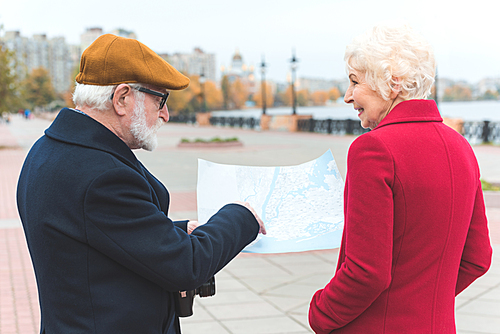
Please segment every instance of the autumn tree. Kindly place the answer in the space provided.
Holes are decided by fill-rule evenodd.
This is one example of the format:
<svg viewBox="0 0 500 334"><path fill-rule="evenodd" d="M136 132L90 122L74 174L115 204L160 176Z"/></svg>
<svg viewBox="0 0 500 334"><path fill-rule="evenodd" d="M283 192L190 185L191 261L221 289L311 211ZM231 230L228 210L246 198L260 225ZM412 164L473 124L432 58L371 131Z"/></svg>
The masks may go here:
<svg viewBox="0 0 500 334"><path fill-rule="evenodd" d="M316 106L324 106L329 98L329 94L325 91L316 91L311 94L311 96L312 104Z"/></svg>
<svg viewBox="0 0 500 334"><path fill-rule="evenodd" d="M285 105L288 106L292 106L292 91L291 86L288 86L285 91L283 91L279 93L281 102Z"/></svg>
<svg viewBox="0 0 500 334"><path fill-rule="evenodd" d="M309 100L310 102L311 98L309 91L310 90L304 89L297 91L297 105L300 106L305 106L309 105Z"/></svg>
<svg viewBox="0 0 500 334"><path fill-rule="evenodd" d="M178 91L172 91L168 100L167 104L168 108L172 115L177 115L181 113L191 113L195 112L200 111L200 93L199 76L189 76L190 80L190 84L186 89Z"/></svg>
<svg viewBox="0 0 500 334"><path fill-rule="evenodd" d="M244 107L249 95L249 93L248 88L244 85L240 79L236 79L231 85L230 87L229 96L230 105L228 106L231 108L240 109Z"/></svg>
<svg viewBox="0 0 500 334"><path fill-rule="evenodd" d="M458 84L452 86L445 89L444 94L442 100L445 101L468 101L472 99L472 93L470 88L464 85Z"/></svg>
<svg viewBox="0 0 500 334"><path fill-rule="evenodd" d="M230 98L229 99L230 91L230 84L227 75L224 75L222 78L221 82L221 86L223 101L223 109L226 110L229 108Z"/></svg>
<svg viewBox="0 0 500 334"><path fill-rule="evenodd" d="M309 103L310 99L310 95L308 90L307 89L303 89L301 90L295 91L296 105L299 106L307 106ZM292 106L292 89L290 85L286 90L285 92L279 93L281 94L281 98L285 105L290 106Z"/></svg>
<svg viewBox="0 0 500 334"><path fill-rule="evenodd" d="M266 107L272 107L274 104L274 97L272 93L272 89L270 85L266 84L264 84L265 88L265 93ZM255 94L253 96L253 100L258 108L263 106L262 101L262 86L264 85L260 85L259 91Z"/></svg>
<svg viewBox="0 0 500 334"><path fill-rule="evenodd" d="M52 85L50 77L48 72L44 67L40 67L33 70L23 82L23 98L29 105L32 108L45 106L56 99L56 94Z"/></svg>
<svg viewBox="0 0 500 334"><path fill-rule="evenodd" d="M479 97L479 99L484 100L496 100L499 98L499 94L500 95L498 90L487 90L483 95Z"/></svg>
<svg viewBox="0 0 500 334"><path fill-rule="evenodd" d="M177 115L181 113L185 113L193 95L189 89L184 89L186 90L174 91L170 92L170 95L167 102L167 106L169 111L172 115Z"/></svg>
<svg viewBox="0 0 500 334"><path fill-rule="evenodd" d="M334 101L336 101L340 96L341 98L341 94L338 88L336 87L332 87L328 92L328 96L329 100Z"/></svg>
<svg viewBox="0 0 500 334"><path fill-rule="evenodd" d="M70 83L70 87L65 92L61 94L61 96L65 102L67 107L75 107L73 100L73 93L75 89L76 83L75 79L79 72L79 64L77 64L73 69Z"/></svg>
<svg viewBox="0 0 500 334"><path fill-rule="evenodd" d="M15 58L13 53L4 47L0 44L0 113L4 111L12 111L18 108L19 106L18 85L19 87L17 75L14 70L15 66Z"/></svg>
<svg viewBox="0 0 500 334"><path fill-rule="evenodd" d="M179 91L172 91L167 103L169 110L172 115L187 114L201 111L203 103L205 103L205 110L207 111L221 108L223 103L222 93L213 81L207 81L202 84L200 83L199 76L198 75L187 76L190 78L190 84L187 89Z"/></svg>
<svg viewBox="0 0 500 334"><path fill-rule="evenodd" d="M206 106L207 110L212 110L221 109L223 105L223 95L221 90L217 88L216 83L212 81L206 81L204 85L204 90Z"/></svg>

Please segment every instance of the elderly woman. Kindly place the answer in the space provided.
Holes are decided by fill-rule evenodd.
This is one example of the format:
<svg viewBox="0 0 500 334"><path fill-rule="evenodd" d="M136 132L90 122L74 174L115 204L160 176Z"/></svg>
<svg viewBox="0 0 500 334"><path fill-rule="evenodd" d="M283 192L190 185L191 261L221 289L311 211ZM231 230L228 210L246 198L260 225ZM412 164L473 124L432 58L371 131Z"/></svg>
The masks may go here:
<svg viewBox="0 0 500 334"><path fill-rule="evenodd" d="M434 101L425 99L430 93L435 71L435 61L430 45L409 27L403 26L378 26L356 39L347 48L345 56L350 84L345 96L345 102L353 104L363 127L373 130L355 139L349 150L344 197L345 224L336 273L326 287L316 292L310 304L309 321L315 333L455 333L454 297L489 269L492 253L489 238L478 165L472 148L459 133L444 124Z"/></svg>

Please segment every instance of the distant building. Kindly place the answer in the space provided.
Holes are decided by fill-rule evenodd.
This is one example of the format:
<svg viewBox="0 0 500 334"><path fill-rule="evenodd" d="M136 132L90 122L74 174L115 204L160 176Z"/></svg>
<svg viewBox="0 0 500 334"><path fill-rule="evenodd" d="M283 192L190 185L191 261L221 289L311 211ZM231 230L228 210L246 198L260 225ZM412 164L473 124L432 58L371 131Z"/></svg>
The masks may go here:
<svg viewBox="0 0 500 334"><path fill-rule="evenodd" d="M199 48L195 48L192 53L175 53L171 55L165 54L160 54L160 56L170 63L174 67L181 72L187 75L197 75L199 76L203 74L206 80L216 82L216 59L215 54L206 53Z"/></svg>
<svg viewBox="0 0 500 334"><path fill-rule="evenodd" d="M485 95L484 94L489 91L492 92L500 92L500 77L496 78L486 78L479 81L477 85L477 90L476 94L479 96Z"/></svg>
<svg viewBox="0 0 500 334"><path fill-rule="evenodd" d="M49 40L49 48L48 67L52 83L55 91L61 93L67 91L70 87L71 82L74 78L73 77L74 70L78 63L79 59L75 59L74 55L71 54L71 48L66 43L64 37L57 37Z"/></svg>
<svg viewBox="0 0 500 334"><path fill-rule="evenodd" d="M228 67L222 66L221 71L222 76L227 76L229 82L231 83L239 79L242 83L248 87L250 94L256 93L257 89L255 79L254 70L254 66L252 65L249 66L243 62L243 59L238 49L237 49L233 55L231 63Z"/></svg>
<svg viewBox="0 0 500 334"><path fill-rule="evenodd" d="M80 47L82 53L89 46L99 37L105 33L102 28L98 27L90 27L92 28L87 28L85 32L80 35ZM120 28L112 30L110 33L118 36L128 38L137 39L136 34L132 31L127 30Z"/></svg>
<svg viewBox="0 0 500 334"><path fill-rule="evenodd" d="M42 67L48 70L54 88L57 93L61 93L67 91L70 87L72 72L77 63L75 61L75 57L66 43L64 37L57 37L50 39L44 34L33 35L33 38L22 37L19 31L8 31L2 39L2 41L8 49L15 52L16 59L18 64L16 70L18 76L23 79L34 69Z"/></svg>
<svg viewBox="0 0 500 334"><path fill-rule="evenodd" d="M297 86L298 89L305 89L309 91L311 93L318 91L324 91L328 92L331 89L335 87L339 88L338 86L338 82L334 80L330 80L314 78L306 78L302 77L298 79Z"/></svg>
<svg viewBox="0 0 500 334"><path fill-rule="evenodd" d="M134 39L138 39L137 38L136 34L132 31L127 30L120 28L119 28L111 31L110 33L115 35L117 36Z"/></svg>
<svg viewBox="0 0 500 334"><path fill-rule="evenodd" d="M94 27L92 28L87 28L85 32L80 35L80 48L82 53L89 46L100 36L104 34L102 28L98 27Z"/></svg>

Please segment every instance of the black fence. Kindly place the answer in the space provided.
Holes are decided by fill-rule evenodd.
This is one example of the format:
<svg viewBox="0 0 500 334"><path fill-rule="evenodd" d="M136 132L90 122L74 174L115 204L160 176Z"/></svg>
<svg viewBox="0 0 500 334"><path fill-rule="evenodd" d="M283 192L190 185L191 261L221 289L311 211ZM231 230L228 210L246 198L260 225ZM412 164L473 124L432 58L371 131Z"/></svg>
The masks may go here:
<svg viewBox="0 0 500 334"><path fill-rule="evenodd" d="M349 119L345 120L321 119L322 120L308 119L302 119L297 121L298 131L305 132L325 133L327 134L344 135L348 134L359 135L369 131L368 129L363 129L360 124L360 120L353 120ZM463 136L472 144L490 143L500 144L500 122L482 121L475 122L467 121L463 123ZM214 126L227 127L236 127L250 129L255 129L260 128L260 118L246 117L210 117L210 124ZM197 123L195 115L179 115L170 117L170 122L175 122L193 124Z"/></svg>
<svg viewBox="0 0 500 334"><path fill-rule="evenodd" d="M351 120L334 120L328 119L322 120L307 119L303 120L298 120L297 127L300 132L312 132L334 134L344 135L345 134L351 134L358 135L368 131L362 128L359 121ZM236 117L210 117L210 124L214 126L231 127L236 127L254 129L260 127L260 118Z"/></svg>
<svg viewBox="0 0 500 334"><path fill-rule="evenodd" d="M194 115L178 115L174 116L170 116L169 118L169 122L178 123L196 124L196 116Z"/></svg>
<svg viewBox="0 0 500 334"><path fill-rule="evenodd" d="M349 119L345 120L335 120L329 119L317 120L310 118L312 119L308 119L298 120L298 131L309 132L323 133L341 135L349 134L358 135L362 134L369 131L369 129L363 129L360 124L360 120L353 120Z"/></svg>
<svg viewBox="0 0 500 334"><path fill-rule="evenodd" d="M254 129L260 127L260 118L242 117L210 117L210 124L214 126L219 126L238 127L243 128Z"/></svg>
<svg viewBox="0 0 500 334"><path fill-rule="evenodd" d="M477 122L466 121L463 125L463 134L466 139L472 144L489 143L500 144L500 122L483 121Z"/></svg>

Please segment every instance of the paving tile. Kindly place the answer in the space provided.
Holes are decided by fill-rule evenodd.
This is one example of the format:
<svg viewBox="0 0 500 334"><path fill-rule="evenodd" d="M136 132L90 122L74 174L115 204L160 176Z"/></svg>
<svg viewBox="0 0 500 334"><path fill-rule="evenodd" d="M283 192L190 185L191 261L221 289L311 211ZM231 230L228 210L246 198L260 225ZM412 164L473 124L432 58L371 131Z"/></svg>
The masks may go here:
<svg viewBox="0 0 500 334"><path fill-rule="evenodd" d="M264 300L261 297L252 292L248 291L232 291L230 292L224 292L216 293L216 295L212 297L201 298L197 299L196 303L199 303L205 307L208 308L215 305L240 304L246 302L260 302Z"/></svg>
<svg viewBox="0 0 500 334"><path fill-rule="evenodd" d="M249 319L244 319L221 321L233 334L287 334L302 333L306 328L301 324L284 315L279 317L272 317Z"/></svg>
<svg viewBox="0 0 500 334"><path fill-rule="evenodd" d="M467 304L470 303L471 299L459 298L457 297L455 300L455 310L459 310L460 309Z"/></svg>
<svg viewBox="0 0 500 334"><path fill-rule="evenodd" d="M281 276L285 277L289 277L293 274L284 269L268 263L266 263L261 266L257 267L237 267L235 266L224 269L229 272L233 275L240 278L249 277L256 277L260 276L265 275L272 277Z"/></svg>
<svg viewBox="0 0 500 334"><path fill-rule="evenodd" d="M457 329L462 330L476 332L481 333L496 334L500 333L500 317L493 317L483 316L464 314L457 314L456 319Z"/></svg>
<svg viewBox="0 0 500 334"><path fill-rule="evenodd" d="M251 302L238 304L218 305L210 305L209 311L217 320L241 319L261 318L270 317L281 316L282 312L268 303L264 301L260 302Z"/></svg>
<svg viewBox="0 0 500 334"><path fill-rule="evenodd" d="M268 295L264 295L263 298L265 300L280 310L284 313L288 313L289 311L293 310L302 305L306 302L308 303L310 302L304 299L305 298L291 297L287 297Z"/></svg>
<svg viewBox="0 0 500 334"><path fill-rule="evenodd" d="M488 290L484 295L480 296L480 299L489 300L495 300L500 301L500 286L498 286L496 287Z"/></svg>
<svg viewBox="0 0 500 334"><path fill-rule="evenodd" d="M307 314L290 314L289 316L293 319L301 324L306 328L308 328L308 330L304 333L313 333L313 331L310 327Z"/></svg>
<svg viewBox="0 0 500 334"><path fill-rule="evenodd" d="M248 290L247 286L242 283L242 282L235 278L220 280L216 277L216 293L221 292L239 291L244 290Z"/></svg>
<svg viewBox="0 0 500 334"><path fill-rule="evenodd" d="M480 315L497 317L500 319L500 300L484 300L478 299L472 301L458 310L457 312L457 316L462 314L475 315ZM500 327L499 330L500 332Z"/></svg>
<svg viewBox="0 0 500 334"><path fill-rule="evenodd" d="M297 265L304 264L309 264L324 263L325 261L314 253L310 252L304 252L300 253L289 253L277 255L271 255L266 258L269 262L275 263L281 265L293 264Z"/></svg>
<svg viewBox="0 0 500 334"><path fill-rule="evenodd" d="M273 266L274 264L269 262L266 257L262 256L238 256L224 268L233 271L239 269L251 269L267 267Z"/></svg>
<svg viewBox="0 0 500 334"><path fill-rule="evenodd" d="M181 321L182 334L201 334L199 333L208 334L233 334L222 326L219 322L215 321L210 321L194 323L185 323Z"/></svg>
<svg viewBox="0 0 500 334"><path fill-rule="evenodd" d="M299 297L303 298L308 299L312 298L313 294L318 290L318 287L314 287L312 286L293 283L285 285L266 291L263 295L268 296L273 295L271 296L295 297Z"/></svg>
<svg viewBox="0 0 500 334"><path fill-rule="evenodd" d="M309 263L311 264L303 263L292 263L281 265L280 267L291 274L291 275L306 276L311 274L329 272L332 276L335 271L335 267L331 264L327 264L323 262L317 263Z"/></svg>
<svg viewBox="0 0 500 334"><path fill-rule="evenodd" d="M230 272L226 271L224 269L220 271L215 275L216 281L216 282L226 280L231 280L235 279L234 274L233 276Z"/></svg>
<svg viewBox="0 0 500 334"><path fill-rule="evenodd" d="M239 280L249 287L250 290L260 294L272 289L288 284L294 281L295 278L287 274L288 275L280 276L268 277L264 275L258 276L248 277L244 277L238 278Z"/></svg>
<svg viewBox="0 0 500 334"><path fill-rule="evenodd" d="M306 285L310 285L315 287L318 289L322 288L328 284L332 278L334 274L333 270L332 272L328 271L329 272L325 272L319 273L317 272L311 275L306 276L295 281L296 283Z"/></svg>
<svg viewBox="0 0 500 334"><path fill-rule="evenodd" d="M500 273L498 274L494 272L489 271L483 276L477 279L473 284L473 286L483 287L490 288L495 286L499 284L500 282Z"/></svg>
<svg viewBox="0 0 500 334"><path fill-rule="evenodd" d="M470 286L460 293L457 297L457 298L466 299L471 299L476 298L480 296L490 289L488 287L471 285Z"/></svg>
<svg viewBox="0 0 500 334"><path fill-rule="evenodd" d="M500 261L494 259L490 268L486 274L484 275L491 275L500 276ZM500 256L496 256L500 258Z"/></svg>
<svg viewBox="0 0 500 334"><path fill-rule="evenodd" d="M309 302L305 303L303 303L292 309L288 312L288 314L303 315L307 315L309 311Z"/></svg>
<svg viewBox="0 0 500 334"><path fill-rule="evenodd" d="M334 249L332 250L316 251L314 252L315 256L319 258L328 263L331 263L336 264L338 260L338 253L339 249Z"/></svg>

